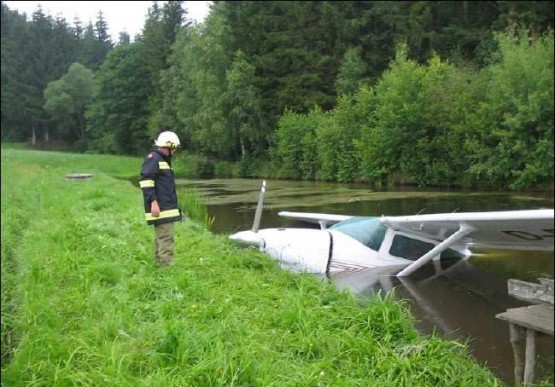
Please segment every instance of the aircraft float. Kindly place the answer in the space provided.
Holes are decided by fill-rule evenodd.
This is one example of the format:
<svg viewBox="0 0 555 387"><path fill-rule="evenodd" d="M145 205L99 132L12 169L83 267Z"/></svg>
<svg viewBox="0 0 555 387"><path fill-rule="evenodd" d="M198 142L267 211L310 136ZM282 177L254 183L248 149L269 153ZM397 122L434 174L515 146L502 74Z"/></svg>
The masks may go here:
<svg viewBox="0 0 555 387"><path fill-rule="evenodd" d="M277 214L290 219L317 224L321 229L301 228L277 228L259 229L266 184L263 180L252 229L235 233L229 236L232 240L245 245L255 246L290 269L303 272L332 274L338 272L390 267L398 277L408 276L430 261L465 260L473 255L472 250L476 248L485 248L545 251L554 251L554 210L550 209L424 214L404 216L360 216L282 211Z"/></svg>

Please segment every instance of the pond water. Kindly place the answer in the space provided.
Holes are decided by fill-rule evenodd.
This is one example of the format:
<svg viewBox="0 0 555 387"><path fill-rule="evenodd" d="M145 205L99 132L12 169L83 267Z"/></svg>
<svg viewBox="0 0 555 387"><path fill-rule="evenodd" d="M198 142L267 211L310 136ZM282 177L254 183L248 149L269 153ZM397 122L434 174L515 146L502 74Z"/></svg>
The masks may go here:
<svg viewBox="0 0 555 387"><path fill-rule="evenodd" d="M417 321L417 328L424 334L436 333L446 338L467 342L474 357L507 383L514 383L514 366L512 350L510 345L508 324L495 318L496 314L503 312L508 308L528 305L507 295L507 280L513 278L534 282L539 278L554 278L554 253L538 252L491 251L483 250L469 260L449 267L438 268L431 264L426 265L410 276L401 278L390 275L386 272L366 271L337 275L331 278L323 276L323 280L333 281L339 288L349 291L361 298L361 302L379 292L394 290L394 298L406 301ZM282 210L371 216L390 215L408 215L420 213L459 212L553 208L554 200L551 194L491 192L405 188L392 190L374 190L364 185L268 180L260 228L290 226L290 220L276 216ZM213 179L209 180L178 180L179 189L197 191L206 205L209 215L214 218L212 232L220 234L229 234L239 230L251 229L262 180L250 179ZM553 342L551 336L538 338L536 378L553 374Z"/></svg>

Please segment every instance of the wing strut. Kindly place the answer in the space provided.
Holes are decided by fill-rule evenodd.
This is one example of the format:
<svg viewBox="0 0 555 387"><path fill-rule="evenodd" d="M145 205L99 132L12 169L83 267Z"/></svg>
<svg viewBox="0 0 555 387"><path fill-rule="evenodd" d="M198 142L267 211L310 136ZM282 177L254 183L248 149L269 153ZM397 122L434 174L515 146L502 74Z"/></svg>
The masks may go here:
<svg viewBox="0 0 555 387"><path fill-rule="evenodd" d="M397 276L406 276L411 274L429 261L436 256L445 250L468 234L475 230L467 224L461 224L458 231L440 243L427 253L419 258L414 262L410 265L397 274Z"/></svg>

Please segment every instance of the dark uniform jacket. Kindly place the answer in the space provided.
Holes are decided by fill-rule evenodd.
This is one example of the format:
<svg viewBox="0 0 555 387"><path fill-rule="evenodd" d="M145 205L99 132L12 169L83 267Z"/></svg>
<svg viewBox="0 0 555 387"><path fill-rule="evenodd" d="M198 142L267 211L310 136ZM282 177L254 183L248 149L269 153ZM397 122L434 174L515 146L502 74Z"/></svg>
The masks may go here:
<svg viewBox="0 0 555 387"><path fill-rule="evenodd" d="M145 213L147 224L154 225L172 222L180 221L182 217L178 204L174 176L171 166L171 157L165 155L158 150L154 150L148 154L143 163L141 170L139 184L143 192ZM153 200L157 200L160 208L160 215L154 218L151 213L151 204Z"/></svg>

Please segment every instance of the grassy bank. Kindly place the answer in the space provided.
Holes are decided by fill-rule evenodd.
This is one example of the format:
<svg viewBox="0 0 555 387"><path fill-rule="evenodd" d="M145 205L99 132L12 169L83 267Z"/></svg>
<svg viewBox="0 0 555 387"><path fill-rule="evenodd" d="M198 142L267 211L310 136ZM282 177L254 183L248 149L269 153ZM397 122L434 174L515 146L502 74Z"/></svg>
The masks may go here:
<svg viewBox="0 0 555 387"><path fill-rule="evenodd" d="M486 369L471 359L464 345L434 337L419 337L406 307L383 296L362 307L351 296L310 276L291 274L257 251L236 247L227 238L210 233L193 221L176 224L177 250L175 267L156 268L152 258L152 229L144 224L140 190L130 183L113 177L135 176L142 161L138 158L2 149L2 263L2 383L6 386L64 386L68 385L111 386L471 386L502 384ZM65 173L94 173L92 180L64 180Z"/></svg>

